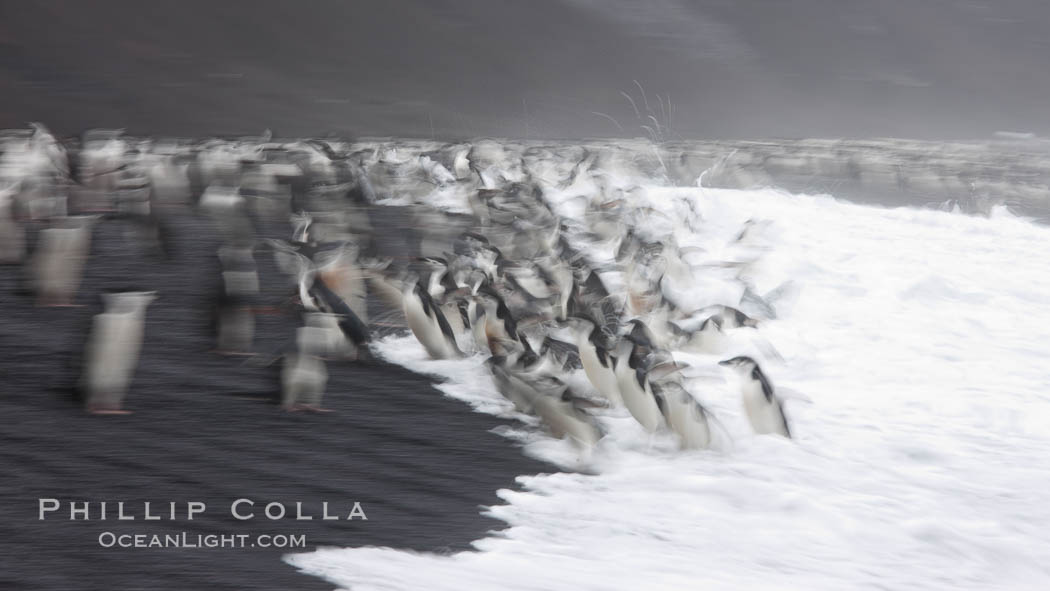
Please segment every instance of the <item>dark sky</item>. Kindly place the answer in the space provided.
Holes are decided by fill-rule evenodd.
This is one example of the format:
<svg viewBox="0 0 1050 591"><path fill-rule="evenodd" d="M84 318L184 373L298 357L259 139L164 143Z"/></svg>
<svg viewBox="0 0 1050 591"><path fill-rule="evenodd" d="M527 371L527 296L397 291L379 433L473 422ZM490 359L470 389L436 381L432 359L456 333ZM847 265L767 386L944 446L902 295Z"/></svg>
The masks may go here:
<svg viewBox="0 0 1050 591"><path fill-rule="evenodd" d="M192 135L259 132L268 126L281 135L317 134L332 131L362 135L462 136L567 137L660 135L686 138L837 137L897 136L936 139L980 138L1001 130L1050 134L1050 2L1035 0L389 0L232 1L66 1L0 0L0 127L21 126L36 119L65 134L100 126L126 127L130 132ZM652 121L635 80L645 89ZM639 116L622 93L631 94Z"/></svg>

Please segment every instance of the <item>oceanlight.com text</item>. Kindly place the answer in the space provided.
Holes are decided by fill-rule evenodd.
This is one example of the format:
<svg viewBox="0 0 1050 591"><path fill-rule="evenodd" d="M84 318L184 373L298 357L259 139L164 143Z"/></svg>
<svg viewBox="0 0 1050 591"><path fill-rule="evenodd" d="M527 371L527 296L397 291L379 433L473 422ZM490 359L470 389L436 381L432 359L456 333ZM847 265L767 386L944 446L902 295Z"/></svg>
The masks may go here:
<svg viewBox="0 0 1050 591"><path fill-rule="evenodd" d="M306 548L306 534L202 534L183 532L175 534L118 534L106 531L97 536L99 545L104 548L182 548L229 549Z"/></svg>

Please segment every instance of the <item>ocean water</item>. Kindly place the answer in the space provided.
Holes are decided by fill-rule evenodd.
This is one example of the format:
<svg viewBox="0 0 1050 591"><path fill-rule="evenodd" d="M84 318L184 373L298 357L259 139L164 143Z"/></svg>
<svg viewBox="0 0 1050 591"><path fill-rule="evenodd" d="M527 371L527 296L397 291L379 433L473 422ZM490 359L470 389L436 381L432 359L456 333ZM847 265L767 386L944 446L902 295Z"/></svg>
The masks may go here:
<svg viewBox="0 0 1050 591"><path fill-rule="evenodd" d="M1047 589L1050 585L1050 382L1044 351L1050 337L1050 275L1042 255L1050 230L998 209L988 218L906 208L888 209L772 190L743 191L668 187L656 183L631 189L631 224L704 249L699 256L716 260L750 260L749 275L760 294L791 282L776 318L756 330L738 329L725 356L679 356L690 364L688 389L719 418L715 449L683 453L668 434L650 437L622 410L605 411L598 418L609 434L589 453L545 435L528 416L501 433L521 443L523 453L551 462L550 473L520 475L521 491L500 490L502 504L478 509L505 522L507 527L473 543L475 550L440 556L379 547L333 548L285 557L293 566L353 591L498 589L504 590L711 589ZM481 357L432 362L412 336L391 336L377 344L378 353L390 361L441 380L437 389L483 413L517 417L495 388ZM795 440L751 434L738 395L715 361L740 351L768 351L763 368L783 394ZM732 287L714 268L695 285L673 286L700 306ZM561 215L579 217L576 185L555 195ZM747 247L727 246L748 219L761 221ZM681 223L680 206L690 201L705 220L694 230ZM588 246L599 257L602 245Z"/></svg>

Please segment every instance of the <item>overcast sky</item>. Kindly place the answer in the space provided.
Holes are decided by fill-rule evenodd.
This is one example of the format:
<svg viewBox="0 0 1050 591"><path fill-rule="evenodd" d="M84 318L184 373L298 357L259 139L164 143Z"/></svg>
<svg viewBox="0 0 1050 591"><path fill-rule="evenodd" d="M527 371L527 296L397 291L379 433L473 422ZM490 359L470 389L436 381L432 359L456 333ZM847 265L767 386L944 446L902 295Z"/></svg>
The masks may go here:
<svg viewBox="0 0 1050 591"><path fill-rule="evenodd" d="M268 127L285 136L333 131L361 135L565 137L658 135L678 138L857 137L886 136L955 139L986 137L999 130L1050 134L1050 1L1033 0L446 0L178 1L0 2L0 128L39 120L65 134L100 126L126 127L130 132L192 135L258 132Z"/></svg>

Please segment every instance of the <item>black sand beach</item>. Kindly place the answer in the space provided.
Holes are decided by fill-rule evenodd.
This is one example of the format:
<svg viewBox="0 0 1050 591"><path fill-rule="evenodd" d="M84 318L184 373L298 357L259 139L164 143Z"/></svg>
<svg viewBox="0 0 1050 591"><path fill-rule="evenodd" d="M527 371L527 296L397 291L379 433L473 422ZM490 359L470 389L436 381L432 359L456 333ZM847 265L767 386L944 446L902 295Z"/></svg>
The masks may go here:
<svg viewBox="0 0 1050 591"><path fill-rule="evenodd" d="M426 379L385 363L329 363L328 414L286 413L271 401L277 390L277 367L261 368L243 358L225 358L209 352L208 299L214 280L211 265L218 242L208 221L176 208L169 218L175 237L174 259L164 262L137 250L122 221L104 220L95 229L92 249L76 308L37 308L30 297L17 295L19 267L0 267L0 376L0 589L328 589L330 585L300 574L280 560L283 550L101 548L97 539L102 532L141 534L305 534L309 550L322 546L381 545L439 552L463 549L500 523L479 515L481 505L498 503L496 489L514 486L514 476L546 470L491 430L501 422L442 396ZM87 415L66 390L75 378L68 359L81 345L101 289L130 283L159 292L149 309L143 354L126 405L134 415L101 417ZM92 506L92 521L68 521L68 501L126 501L139 514L138 521L95 521L97 505ZM258 349L276 351L293 332L297 319L292 311L259 319ZM409 248L404 218L396 209L372 216L388 251ZM278 301L289 291L267 252L258 253L264 292ZM262 507L273 500L294 508L296 500L317 517L313 521L265 520ZM142 501L181 503L179 519L142 522ZM345 517L358 500L368 520L320 521L321 501ZM256 519L238 522L229 514L230 503L241 497L256 501ZM64 509L38 521L38 498L62 499ZM208 510L191 521L185 519L185 501L205 501Z"/></svg>

